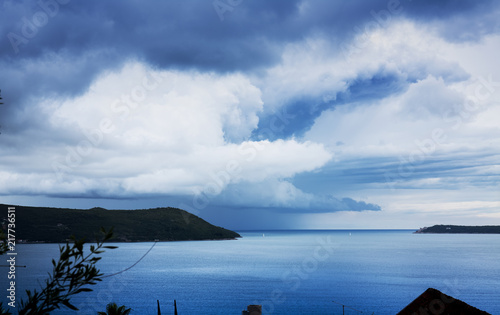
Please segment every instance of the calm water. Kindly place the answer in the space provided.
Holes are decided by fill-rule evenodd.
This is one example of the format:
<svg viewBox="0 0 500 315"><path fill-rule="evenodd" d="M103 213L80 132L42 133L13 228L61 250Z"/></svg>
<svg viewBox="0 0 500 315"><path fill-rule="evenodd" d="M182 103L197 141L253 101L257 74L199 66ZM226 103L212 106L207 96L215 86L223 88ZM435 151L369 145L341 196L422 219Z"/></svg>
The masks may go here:
<svg viewBox="0 0 500 315"><path fill-rule="evenodd" d="M157 244L141 262L128 271L106 279L94 288L94 292L78 295L71 301L81 309L80 314L94 314L105 309L105 305L111 301L134 308L133 314L156 314L156 300L160 300L162 314L173 314L173 299L177 300L179 314L239 314L249 304L263 304L264 314L342 314L342 307L331 301L336 301L368 314L395 314L429 287L433 287L492 314L500 314L500 235L416 235L409 231L275 231L241 232L242 239L231 241L166 242ZM17 288L18 296L24 289L37 287L51 269L50 260L58 254L58 244L21 244L17 246L19 264L28 266L17 270ZM131 266L151 247L153 243L118 243L119 248L105 253L98 267L106 274L112 274ZM346 314L359 314L359 312L346 308ZM56 314L72 314L66 310Z"/></svg>

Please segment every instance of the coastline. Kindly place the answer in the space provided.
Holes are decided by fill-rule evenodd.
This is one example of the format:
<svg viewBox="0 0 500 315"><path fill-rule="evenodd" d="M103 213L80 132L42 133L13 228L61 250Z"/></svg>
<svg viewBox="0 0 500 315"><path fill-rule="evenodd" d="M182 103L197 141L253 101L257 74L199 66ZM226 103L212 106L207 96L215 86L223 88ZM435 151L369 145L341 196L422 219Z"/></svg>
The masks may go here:
<svg viewBox="0 0 500 315"><path fill-rule="evenodd" d="M472 226L450 225L436 225L429 227L423 227L413 233L416 234L500 234L500 226L493 225L481 226Z"/></svg>

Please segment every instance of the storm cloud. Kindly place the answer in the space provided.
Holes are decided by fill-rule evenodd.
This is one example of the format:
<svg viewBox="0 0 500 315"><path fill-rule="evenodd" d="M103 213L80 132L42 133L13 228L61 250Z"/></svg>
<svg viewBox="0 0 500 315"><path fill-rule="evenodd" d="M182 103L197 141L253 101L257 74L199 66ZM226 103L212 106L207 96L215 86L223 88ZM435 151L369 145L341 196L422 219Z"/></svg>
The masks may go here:
<svg viewBox="0 0 500 315"><path fill-rule="evenodd" d="M60 0L0 1L0 84L4 105L0 105L1 143L0 193L6 201L22 204L29 196L54 206L74 199L75 207L113 200L117 208L144 207L161 205L184 206L212 218L217 209L233 209L236 223L244 208L284 215L327 214L331 219L308 223L307 227L323 227L324 222L336 222L337 213L381 213L374 226L382 226L388 221L406 222L405 209L413 213L427 214L427 208L414 200L426 198L445 210L447 202L479 202L470 213L462 212L456 221L491 218L491 206L479 206L498 200L499 114L499 66L495 53L500 47L499 4L493 1L347 1L224 1L79 1ZM355 216L361 225L374 221Z"/></svg>

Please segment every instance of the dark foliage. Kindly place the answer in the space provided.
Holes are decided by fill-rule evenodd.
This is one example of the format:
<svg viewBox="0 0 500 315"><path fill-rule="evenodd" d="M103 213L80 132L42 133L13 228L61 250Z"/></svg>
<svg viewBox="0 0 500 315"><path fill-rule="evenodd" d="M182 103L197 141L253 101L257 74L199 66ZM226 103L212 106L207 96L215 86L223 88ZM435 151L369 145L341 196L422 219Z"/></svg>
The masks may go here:
<svg viewBox="0 0 500 315"><path fill-rule="evenodd" d="M60 254L58 261L52 260L53 269L45 283L44 287L39 290L27 290L27 300L21 300L19 307L19 315L38 314L48 314L52 311L59 308L64 307L74 310L79 310L74 306L70 302L71 297L82 292L93 291L87 286L94 285L100 281L103 274L96 268L96 264L101 258L96 255L103 253L105 248L112 249L117 247L111 246L104 246L104 242L112 238L112 230L107 231L102 227L103 238L94 245L90 245L90 253L84 254L84 240L79 240L73 239L73 243L68 242L59 248Z"/></svg>
<svg viewBox="0 0 500 315"><path fill-rule="evenodd" d="M129 315L132 310L133 309L129 308L127 310L126 306L123 305L119 307L118 306L116 303L109 303L106 307L106 312L99 312L96 314L101 315Z"/></svg>
<svg viewBox="0 0 500 315"><path fill-rule="evenodd" d="M425 227L417 231L416 233L437 233L458 234L500 234L500 226L469 226L447 225L435 225L431 227Z"/></svg>

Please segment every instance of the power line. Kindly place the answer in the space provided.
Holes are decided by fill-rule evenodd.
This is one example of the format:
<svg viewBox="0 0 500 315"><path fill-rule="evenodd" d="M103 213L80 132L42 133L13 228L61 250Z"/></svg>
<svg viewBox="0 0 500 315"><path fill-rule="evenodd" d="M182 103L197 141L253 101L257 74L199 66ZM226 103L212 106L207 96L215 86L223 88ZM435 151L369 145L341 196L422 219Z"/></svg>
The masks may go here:
<svg viewBox="0 0 500 315"><path fill-rule="evenodd" d="M100 278L105 278L117 275L129 270L139 263L142 259L146 257L150 251L151 251L158 241L155 241L149 250L138 260L133 264L127 268L124 269L120 271L109 275L105 275Z"/></svg>
<svg viewBox="0 0 500 315"><path fill-rule="evenodd" d="M153 244L145 254L133 264L130 266L118 272L111 274L102 276L101 278L105 278L117 275L129 270L135 266L143 259L146 257L156 244L159 241L155 241ZM21 267L26 268L26 266L24 265L16 265L14 266L18 268ZM0 265L0 267L10 267L10 265Z"/></svg>

